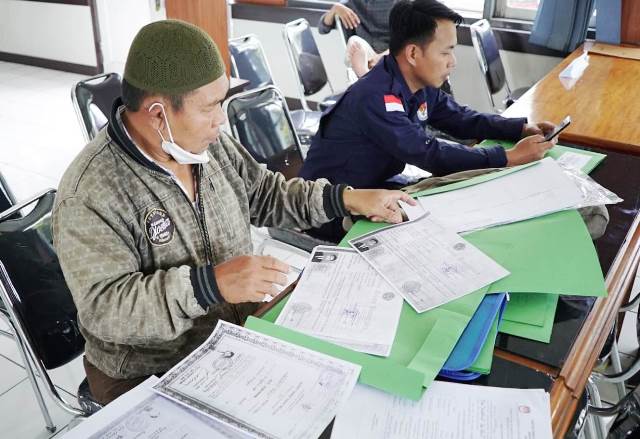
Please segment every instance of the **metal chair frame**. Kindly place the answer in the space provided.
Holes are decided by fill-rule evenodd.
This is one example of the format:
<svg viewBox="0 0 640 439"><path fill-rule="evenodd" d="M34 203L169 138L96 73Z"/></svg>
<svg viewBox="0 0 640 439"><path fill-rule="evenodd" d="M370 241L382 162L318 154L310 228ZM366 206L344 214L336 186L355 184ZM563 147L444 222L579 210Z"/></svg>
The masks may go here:
<svg viewBox="0 0 640 439"><path fill-rule="evenodd" d="M265 52L262 44L258 38L255 34L248 34L243 36L232 38L228 40L230 46L236 42L245 42L249 40L257 45L259 51L263 59L268 71L271 82L273 85L273 74ZM235 58L232 56L230 56L231 68L231 72L232 76L236 77L240 77L239 72Z"/></svg>
<svg viewBox="0 0 640 439"><path fill-rule="evenodd" d="M307 111L311 111L307 101L302 81L300 78L295 55L292 41L289 39L288 30L299 26L303 26L310 30L309 22L305 19L301 18L285 24L283 28L283 36L293 71L296 81L299 93L299 96L303 109ZM327 75L327 80L325 85L328 85L330 89L331 95L335 94L333 86ZM315 38L314 43L315 45Z"/></svg>
<svg viewBox="0 0 640 439"><path fill-rule="evenodd" d="M64 399L53 383L45 367L38 357L30 339L24 328L25 324L14 307L12 298L18 298L19 296L4 266L0 260L0 300L5 306L0 308L0 318L6 322L13 332L9 332L0 329L0 335L13 339L16 343L30 383L32 387L45 422L48 431L55 432L56 428L44 399L41 385L45 391L57 405L70 414L83 417L88 416L84 411ZM0 221L9 217L39 200L47 194L56 193L55 189L47 189L23 201L0 213ZM42 384L38 383L36 376L40 377Z"/></svg>
<svg viewBox="0 0 640 439"><path fill-rule="evenodd" d="M489 70L489 65L484 52L482 48L482 44L479 40L477 32L478 29L486 30L487 27L492 32L488 19L482 19L470 25L470 32L473 45L484 80L488 96L495 111L499 113L503 111L503 109L497 106L494 99L494 95L486 81L486 76ZM512 91L505 74L504 86L507 91L507 96L511 96Z"/></svg>
<svg viewBox="0 0 640 439"><path fill-rule="evenodd" d="M273 85L269 85L259 88L253 89L240 93L232 95L223 102L223 108L226 118L225 129L237 139L237 133L230 123L228 109L229 105L235 100L253 96L253 95L257 95L267 90L271 90L278 96L281 101L283 110L288 124L292 132L295 144L303 159L302 146L294 125L285 97L279 89Z"/></svg>
<svg viewBox="0 0 640 439"><path fill-rule="evenodd" d="M82 131L85 139L88 142L92 140L93 136L89 131L87 127L85 119L80 108L77 95L77 88L79 84L94 81L98 79L105 78L111 75L116 75L119 77L116 73L110 72L97 75L79 82L74 85L71 90L71 98L76 115L81 126ZM107 117L109 116L105 115Z"/></svg>

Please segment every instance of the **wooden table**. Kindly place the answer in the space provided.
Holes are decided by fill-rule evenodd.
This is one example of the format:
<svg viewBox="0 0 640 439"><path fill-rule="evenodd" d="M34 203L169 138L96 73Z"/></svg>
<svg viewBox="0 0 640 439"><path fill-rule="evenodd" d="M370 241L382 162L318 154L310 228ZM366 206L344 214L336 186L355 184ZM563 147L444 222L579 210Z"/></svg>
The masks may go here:
<svg viewBox="0 0 640 439"><path fill-rule="evenodd" d="M506 117L528 117L530 121L548 120L558 124L566 115L572 115L573 122L560 136L560 141L610 150L615 150L640 155L640 61L593 54L589 54L589 64L578 81L559 78L559 73L575 59L584 53L581 46L565 59L503 113Z"/></svg>

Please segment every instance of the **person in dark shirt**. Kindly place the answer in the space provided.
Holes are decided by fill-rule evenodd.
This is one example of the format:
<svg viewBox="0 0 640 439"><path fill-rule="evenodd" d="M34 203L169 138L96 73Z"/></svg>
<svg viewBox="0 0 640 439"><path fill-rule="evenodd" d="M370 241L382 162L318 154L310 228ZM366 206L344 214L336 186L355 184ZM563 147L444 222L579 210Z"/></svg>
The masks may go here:
<svg viewBox="0 0 640 439"><path fill-rule="evenodd" d="M335 3L327 13L323 14L318 24L318 30L320 34L326 34L336 27L336 19L340 18L347 40L347 48L345 56L345 63L352 68L358 79L371 69L384 55L388 54L389 40L390 36L388 22L389 12L397 0L342 0Z"/></svg>
<svg viewBox="0 0 640 439"><path fill-rule="evenodd" d="M390 54L386 56L367 74L347 89L341 98L322 116L318 132L314 137L300 175L308 180L323 177L334 183L343 183L358 188L384 188L386 180L402 172L406 164L411 164L437 175L443 175L466 170L519 165L540 159L556 141L544 141L543 135L553 130L555 125L549 122L527 123L526 118L506 118L493 114L483 114L456 103L451 96L438 89L455 68L456 61L453 51L457 43L456 28L463 18L436 0L400 0L393 7L389 15L390 33ZM443 141L426 132L423 126L427 124L457 138L474 139L501 139L519 142L509 151L498 145L486 148L473 148Z"/></svg>

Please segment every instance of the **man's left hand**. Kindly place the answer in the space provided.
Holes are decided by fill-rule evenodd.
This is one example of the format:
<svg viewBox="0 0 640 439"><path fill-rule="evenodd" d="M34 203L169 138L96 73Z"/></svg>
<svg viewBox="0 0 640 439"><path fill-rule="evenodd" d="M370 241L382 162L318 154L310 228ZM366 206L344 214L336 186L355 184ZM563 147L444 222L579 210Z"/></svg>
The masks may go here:
<svg viewBox="0 0 640 439"><path fill-rule="evenodd" d="M545 135L553 131L557 126L551 122L547 121L542 122L534 123L526 123L523 127L522 134L522 138L534 135Z"/></svg>
<svg viewBox="0 0 640 439"><path fill-rule="evenodd" d="M402 209L398 203L399 199L411 205L416 205L416 201L406 193L395 190L360 189L362 190L345 190L343 193L343 198L346 209L353 215L363 215L372 221L377 222L399 223L403 221L402 214Z"/></svg>

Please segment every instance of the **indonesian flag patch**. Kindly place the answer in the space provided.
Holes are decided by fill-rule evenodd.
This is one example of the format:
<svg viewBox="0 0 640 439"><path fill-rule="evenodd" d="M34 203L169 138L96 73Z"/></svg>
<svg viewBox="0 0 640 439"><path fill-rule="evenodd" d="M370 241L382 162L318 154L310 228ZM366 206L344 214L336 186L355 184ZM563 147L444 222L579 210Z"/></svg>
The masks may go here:
<svg viewBox="0 0 640 439"><path fill-rule="evenodd" d="M403 112L405 111L402 103L400 99L400 98L397 97L393 95L384 95L384 97L385 107L387 112L391 112L396 111Z"/></svg>

